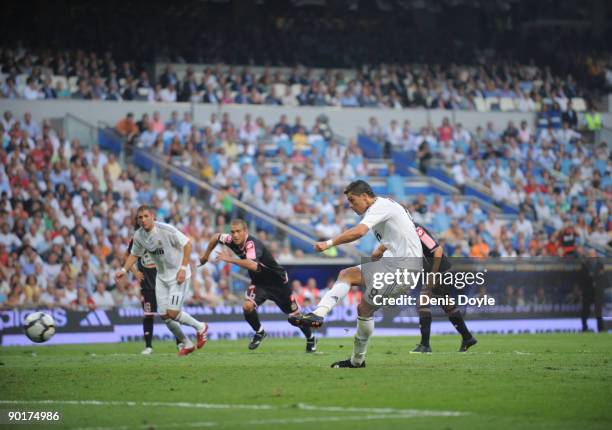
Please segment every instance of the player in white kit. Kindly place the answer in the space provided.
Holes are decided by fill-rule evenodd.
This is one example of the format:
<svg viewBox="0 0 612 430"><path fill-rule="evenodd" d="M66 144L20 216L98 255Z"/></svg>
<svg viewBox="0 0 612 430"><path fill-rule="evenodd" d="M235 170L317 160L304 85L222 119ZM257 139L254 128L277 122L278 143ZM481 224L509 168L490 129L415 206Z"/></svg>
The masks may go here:
<svg viewBox="0 0 612 430"><path fill-rule="evenodd" d="M372 228L377 239L387 249L382 260L348 268L341 271L335 284L324 296L312 313L290 317L288 322L300 327L321 327L327 314L347 295L352 285L365 286L365 292L358 306L357 331L355 336L353 353L350 359L333 363L331 367L364 367L368 341L373 332L374 326L373 314L381 307L375 303L382 298L390 298L409 293L410 289L416 287L409 282L389 283L377 289L371 280L374 272L394 273L398 270L420 272L422 268L422 247L412 219L404 207L390 199L376 196L367 182L358 180L349 184L344 191L351 209L363 217L359 224L326 241L315 243L315 250L320 252L334 246L352 242L360 239Z"/></svg>
<svg viewBox="0 0 612 430"><path fill-rule="evenodd" d="M202 348L207 340L208 325L195 319L182 309L183 300L190 283L191 273L189 262L192 246L191 240L173 226L155 221L154 209L146 205L140 207L137 212L140 228L134 234L131 251L122 269L114 275L117 281L127 274L137 260L147 252L155 263L157 271L155 290L158 312L170 331L179 339L182 344L178 354L182 356L192 353L197 348ZM182 331L181 324L193 327L197 333L196 346L191 341Z"/></svg>

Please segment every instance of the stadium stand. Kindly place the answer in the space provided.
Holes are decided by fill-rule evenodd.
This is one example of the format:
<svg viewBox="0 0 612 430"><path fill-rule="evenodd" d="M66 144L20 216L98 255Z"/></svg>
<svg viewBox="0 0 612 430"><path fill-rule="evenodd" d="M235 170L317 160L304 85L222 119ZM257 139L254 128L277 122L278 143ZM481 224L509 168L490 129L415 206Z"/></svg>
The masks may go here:
<svg viewBox="0 0 612 430"><path fill-rule="evenodd" d="M290 123L283 117L273 126L248 114L241 123L233 123L229 116L213 117L205 124L195 126L189 116L172 115L166 122L154 114L136 121L128 117L118 120L112 140L120 139L114 149L145 152L153 159L181 169L185 175L207 180L215 188L204 204L173 188L170 178L155 186L155 168L149 174L133 165L122 166L123 153L82 148L77 140L68 141L61 132L27 114L20 120L7 111L2 118L2 212L0 242L4 305L9 307L39 304L56 304L77 309L118 305L137 305L138 296L135 284L114 286L110 276L122 258L138 204L151 202L157 209L159 218L173 222L195 239L194 260L214 230L223 230L229 218L237 213L230 197L264 210L312 235L324 237L356 221L337 198L347 178L358 176L371 181L377 193L392 195L407 206L417 220L437 231L451 256L544 256L582 252L582 246L607 247L610 240L610 170L608 148L582 142L580 134L566 126L532 131L524 123L498 132L491 124L470 132L445 120L437 129L414 132L394 124L383 130L374 117L358 139L345 140L331 133L330 125L318 119L314 124ZM192 303L231 303L241 285L230 277L227 268L211 264L194 278ZM290 250L291 243L274 229L257 228L279 258L289 260L303 255L301 250ZM562 247L558 235L571 222L576 234L575 248ZM423 172L418 168L418 154L428 144L432 155ZM367 255L376 242L367 236L358 247ZM468 192L476 181L485 185L478 194ZM391 158L370 158L385 153ZM124 133L134 125L135 133Z"/></svg>
<svg viewBox="0 0 612 430"><path fill-rule="evenodd" d="M562 111L566 110L569 102L573 101L575 110L581 112L588 108L585 93L570 75L564 77L551 75L548 71L530 64L503 64L501 74L491 62L476 66L468 65L429 66L421 64L385 64L357 69L314 69L298 66L290 68L274 67L239 67L215 65L180 65L180 71L176 72L170 63L157 70L157 79L152 79L148 72L132 61L117 63L109 52L100 57L94 52L75 51L55 52L48 51L2 49L0 53L0 87L4 98L21 98L29 100L62 98L124 101L181 102L266 105L366 107L389 108L415 107L437 109L532 112L541 110L542 106L558 103Z"/></svg>
<svg viewBox="0 0 612 430"><path fill-rule="evenodd" d="M581 254L587 246L609 254L611 235L611 163L609 146L600 138L601 120L592 110L610 85L610 57L605 50L586 52L575 35L561 31L553 35L531 29L526 36L493 28L482 29L484 38L496 36L513 55L505 56L453 46L414 46L403 50L407 37L398 37L373 54L363 32L344 31L355 25L374 29L384 17L370 5L361 5L364 17L345 17L333 23L305 8L286 20L282 9L265 18L269 31L260 35L251 25L232 30L232 38L214 24L202 30L206 43L193 43L188 32L172 37L159 33L156 46L138 36L124 37L129 25L119 27L107 40L133 40L133 46L109 43L113 50L40 48L0 47L0 98L15 100L90 100L152 102L148 115L117 117L112 125L91 133L95 146L84 145L78 132L27 114L17 119L6 109L0 123L2 142L0 176L0 306L14 307L46 303L81 309L118 305L137 305L137 288L132 284L114 286L110 277L123 255L137 205L150 202L158 209L158 217L177 224L196 241L193 260L214 231L225 229L231 216L243 215L283 262L302 257L311 250L309 241L327 237L358 220L339 198L345 182L356 177L367 179L378 193L392 196L408 208L415 219L439 234L449 256L526 257ZM414 129L408 120L381 124L374 115L358 134L335 135L332 124L322 115L310 122L258 115L266 105L293 108L375 109L379 112L410 108L448 112L449 119ZM242 285L239 274L211 263L194 278L192 303L233 303ZM535 122L508 123L503 128L490 123L464 126L455 121L455 112L534 113ZM221 108L206 121L183 110L164 117L155 108L168 112L175 101ZM168 9L165 24L188 27L191 14L180 12L204 7L196 1ZM376 240L368 234L349 255L369 254ZM316 299L316 285L294 286L301 301ZM250 110L242 118L232 117L221 107L243 105ZM152 17L142 17L142 27L159 28ZM82 25L80 36L87 40L94 26ZM306 29L313 39L307 42L296 37ZM110 13L107 8L95 6L97 17ZM79 46L63 40L54 46ZM562 239L570 229L571 246ZM84 24L91 17L79 15ZM48 23L39 23L41 33Z"/></svg>

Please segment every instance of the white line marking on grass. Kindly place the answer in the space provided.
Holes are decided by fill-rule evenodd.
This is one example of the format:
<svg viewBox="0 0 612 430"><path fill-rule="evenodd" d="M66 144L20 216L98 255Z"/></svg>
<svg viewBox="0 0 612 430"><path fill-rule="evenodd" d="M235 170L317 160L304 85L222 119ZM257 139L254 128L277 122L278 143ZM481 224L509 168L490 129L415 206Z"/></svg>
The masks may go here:
<svg viewBox="0 0 612 430"><path fill-rule="evenodd" d="M404 409L392 408L369 408L334 406L325 406L311 405L302 403L287 405L253 404L227 404L205 403L177 402L121 401L85 400L0 400L0 404L53 404L76 405L101 406L125 406L132 407L136 406L147 407L169 407L184 408L207 409L226 409L267 410L296 409L309 411L332 412L353 412L379 414L394 414L416 416L457 416L468 415L464 412L437 410Z"/></svg>
<svg viewBox="0 0 612 430"><path fill-rule="evenodd" d="M385 420L418 418L425 415L404 413L398 413L396 414L384 414L362 415L335 416L313 417L278 419L266 419L246 421L241 422L237 421L234 423L238 424L257 425L280 424L295 424L313 422L338 421L363 420ZM438 415L426 415L427 416L448 416L440 414Z"/></svg>
<svg viewBox="0 0 612 430"><path fill-rule="evenodd" d="M222 404L200 403L178 402L164 402L130 401L111 401L89 400L0 400L0 404L53 404L76 405L103 406L122 406L163 407L190 408L213 409L237 409L260 410L269 410L278 409L278 407L273 405L262 405Z"/></svg>
<svg viewBox="0 0 612 430"><path fill-rule="evenodd" d="M210 421L210 422L179 423L159 424L152 423L143 425L135 426L130 426L124 425L120 426L100 427L81 427L75 428L72 430L129 430L137 428L138 429L166 428L189 427L195 428L200 427L213 427L218 426L225 423L214 422Z"/></svg>
<svg viewBox="0 0 612 430"><path fill-rule="evenodd" d="M303 410L337 412L359 412L364 413L387 414L391 413L398 414L403 414L419 416L459 416L466 415L467 413L455 411L424 410L416 409L377 408L346 407L334 406L323 406L311 405L300 403L296 408Z"/></svg>
<svg viewBox="0 0 612 430"><path fill-rule="evenodd" d="M418 412L422 411L414 411L418 413L402 413L384 414L362 415L352 415L317 417L289 418L245 420L241 420L217 422L210 421L202 422L180 423L170 423L166 424L152 423L135 427L140 429L159 428L183 428L187 427L191 428L236 425L240 426L257 425L290 424L297 424L327 422L340 422L351 421L374 420L399 420L417 418L427 416L450 416L446 414L430 414L424 415ZM134 426L118 426L114 427L82 427L73 430L128 430Z"/></svg>

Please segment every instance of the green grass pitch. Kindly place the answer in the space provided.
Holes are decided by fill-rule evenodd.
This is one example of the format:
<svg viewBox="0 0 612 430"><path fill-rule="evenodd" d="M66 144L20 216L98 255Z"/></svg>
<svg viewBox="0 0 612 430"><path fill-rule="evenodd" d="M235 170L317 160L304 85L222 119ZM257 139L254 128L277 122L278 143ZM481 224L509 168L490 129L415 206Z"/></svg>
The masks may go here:
<svg viewBox="0 0 612 430"><path fill-rule="evenodd" d="M349 357L353 339L321 339L317 355L305 355L303 339L266 339L257 351L247 351L247 341L211 341L203 349L187 357L177 357L171 342L156 342L153 356L140 356L141 343L0 348L0 410L60 410L64 416L64 427L86 429L160 429L171 428L268 429L521 429L609 429L612 421L612 336L593 334L550 334L546 335L481 335L477 346L465 354L455 352L459 345L458 336L432 336L432 355L407 354L417 339L372 337L366 369L330 369L331 362ZM37 424L18 428L60 428Z"/></svg>

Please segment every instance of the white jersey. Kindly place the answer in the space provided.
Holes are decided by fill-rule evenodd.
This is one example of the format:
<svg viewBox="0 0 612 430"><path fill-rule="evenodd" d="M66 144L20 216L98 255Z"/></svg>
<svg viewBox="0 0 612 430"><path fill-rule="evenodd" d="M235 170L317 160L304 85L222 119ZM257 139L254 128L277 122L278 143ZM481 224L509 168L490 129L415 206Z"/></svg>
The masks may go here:
<svg viewBox="0 0 612 430"><path fill-rule="evenodd" d="M157 271L157 276L160 280L168 282L174 280L183 260L183 249L190 239L174 227L168 224L155 221L152 231L148 232L143 228L138 229L134 235L131 254L142 258L147 252L155 264ZM190 277L191 273L188 265L186 271L186 278Z"/></svg>
<svg viewBox="0 0 612 430"><path fill-rule="evenodd" d="M379 242L383 244L387 250L384 257L423 257L422 246L411 217L404 207L389 198L377 197L375 202L367 209L360 223L366 225L369 229L373 229L375 235Z"/></svg>

